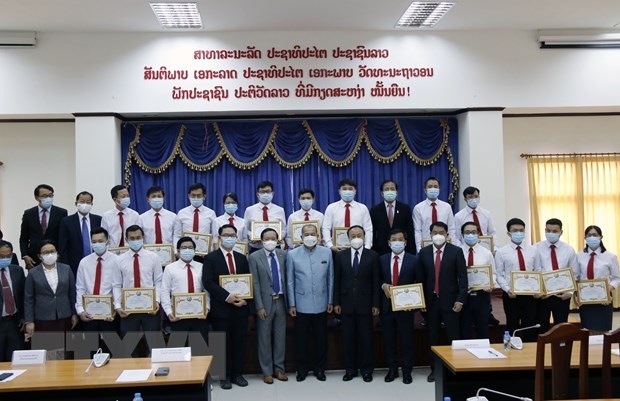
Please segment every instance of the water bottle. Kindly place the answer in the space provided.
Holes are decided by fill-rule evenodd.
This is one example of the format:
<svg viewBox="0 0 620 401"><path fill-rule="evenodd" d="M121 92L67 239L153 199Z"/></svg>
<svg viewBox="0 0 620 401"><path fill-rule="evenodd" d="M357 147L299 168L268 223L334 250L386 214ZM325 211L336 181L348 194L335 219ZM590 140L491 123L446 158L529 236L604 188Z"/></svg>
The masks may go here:
<svg viewBox="0 0 620 401"><path fill-rule="evenodd" d="M505 331L503 337L504 350L508 351L510 348L510 336L509 331Z"/></svg>
<svg viewBox="0 0 620 401"><path fill-rule="evenodd" d="M133 401L143 401L143 397L142 399L141 393L135 393L134 396Z"/></svg>
<svg viewBox="0 0 620 401"><path fill-rule="evenodd" d="M447 397L447 396L442 399L445 401L451 401L451 397Z"/></svg>

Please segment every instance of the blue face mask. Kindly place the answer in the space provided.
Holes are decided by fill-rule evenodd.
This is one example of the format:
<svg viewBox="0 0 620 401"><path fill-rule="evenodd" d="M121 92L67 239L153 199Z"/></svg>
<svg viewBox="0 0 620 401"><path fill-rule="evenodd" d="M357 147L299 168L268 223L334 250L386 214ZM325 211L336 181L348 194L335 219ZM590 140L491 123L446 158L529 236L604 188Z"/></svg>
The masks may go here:
<svg viewBox="0 0 620 401"><path fill-rule="evenodd" d="M224 205L225 212L230 215L234 215L238 208L238 205L235 203L229 203Z"/></svg>
<svg viewBox="0 0 620 401"><path fill-rule="evenodd" d="M270 204L273 198L273 194L271 193L262 193L264 194L259 194L259 202L265 205Z"/></svg>
<svg viewBox="0 0 620 401"><path fill-rule="evenodd" d="M440 192L439 188L434 188L427 188L426 192L428 199L430 199L434 200L438 198Z"/></svg>
<svg viewBox="0 0 620 401"><path fill-rule="evenodd" d="M586 239L586 243L589 248L592 249L596 249L600 246L601 240L600 238L596 237L587 237Z"/></svg>
<svg viewBox="0 0 620 401"><path fill-rule="evenodd" d="M121 198L119 202L119 206L123 209L128 208L131 202L131 201L130 197L124 197L126 198Z"/></svg>
<svg viewBox="0 0 620 401"><path fill-rule="evenodd" d="M0 258L0 268L4 268L8 267L11 263L11 258Z"/></svg>
<svg viewBox="0 0 620 401"><path fill-rule="evenodd" d="M479 240L478 235L474 234L465 234L463 238L465 243L470 246L473 246L478 243Z"/></svg>
<svg viewBox="0 0 620 401"><path fill-rule="evenodd" d="M149 201L150 206L154 209L159 209L163 207L164 202L164 198L151 198Z"/></svg>
<svg viewBox="0 0 620 401"><path fill-rule="evenodd" d="M107 244L105 243L92 243L91 245L92 251L96 253L97 255L101 255L106 252L107 248Z"/></svg>
<svg viewBox="0 0 620 401"><path fill-rule="evenodd" d="M181 249L179 253L180 254L180 258L184 261L190 261L193 259L195 254L195 250L193 249Z"/></svg>
<svg viewBox="0 0 620 401"><path fill-rule="evenodd" d="M516 244L521 244L523 241L525 237L525 233L523 232L512 232L511 235L512 242Z"/></svg>
<svg viewBox="0 0 620 401"><path fill-rule="evenodd" d="M383 191L383 196L385 201L389 202L393 202L396 198L397 197L397 193L398 192L389 190L387 191Z"/></svg>
<svg viewBox="0 0 620 401"><path fill-rule="evenodd" d="M204 199L202 198L190 198L190 202L193 207L197 208L203 205Z"/></svg>
<svg viewBox="0 0 620 401"><path fill-rule="evenodd" d="M545 236L548 241L553 244L557 242L559 240L560 236L560 234L558 233L554 233L548 232L550 233L545 233Z"/></svg>
<svg viewBox="0 0 620 401"><path fill-rule="evenodd" d="M392 251L396 254L398 254L402 252L405 248L405 242L403 241L391 241L390 243L390 247Z"/></svg>
<svg viewBox="0 0 620 401"><path fill-rule="evenodd" d="M53 198L49 197L45 198L41 198L40 201L40 206L44 209L50 209L53 204Z"/></svg>
<svg viewBox="0 0 620 401"><path fill-rule="evenodd" d="M234 247L236 245L237 239L236 237L221 237L221 240L222 246L228 249L230 249Z"/></svg>
<svg viewBox="0 0 620 401"><path fill-rule="evenodd" d="M135 252L139 251L142 247L144 242L141 238L140 240L127 241L127 243L131 250L132 250Z"/></svg>
<svg viewBox="0 0 620 401"><path fill-rule="evenodd" d="M303 199L299 201L301 208L306 211L310 210L313 204L313 200L311 199Z"/></svg>
<svg viewBox="0 0 620 401"><path fill-rule="evenodd" d="M345 202L352 202L355 196L355 191L353 190L341 190L340 195L341 193L341 199Z"/></svg>
<svg viewBox="0 0 620 401"><path fill-rule="evenodd" d="M478 198L474 198L470 199L467 199L467 204L470 208L474 209L479 205L480 199Z"/></svg>

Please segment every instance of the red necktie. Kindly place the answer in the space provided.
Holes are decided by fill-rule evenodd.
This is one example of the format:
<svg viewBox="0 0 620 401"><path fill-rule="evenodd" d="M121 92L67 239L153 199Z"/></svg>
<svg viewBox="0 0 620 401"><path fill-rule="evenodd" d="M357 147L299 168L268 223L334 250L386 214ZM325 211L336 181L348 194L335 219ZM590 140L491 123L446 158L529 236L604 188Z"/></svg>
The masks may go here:
<svg viewBox="0 0 620 401"><path fill-rule="evenodd" d="M594 279L594 262L596 254L595 252L592 252L587 266L587 279L590 280Z"/></svg>
<svg viewBox="0 0 620 401"><path fill-rule="evenodd" d="M267 214L268 208L267 206L263 206L263 221L269 221L268 212Z"/></svg>
<svg viewBox="0 0 620 401"><path fill-rule="evenodd" d="M439 280L441 265L441 250L437 249L436 253L435 262L435 285L434 290L435 294L439 295Z"/></svg>
<svg viewBox="0 0 620 401"><path fill-rule="evenodd" d="M227 255L229 270L230 274L234 275L235 273L235 268L231 252L228 252Z"/></svg>
<svg viewBox="0 0 620 401"><path fill-rule="evenodd" d="M196 207L194 211L193 222L193 232L198 232L199 230L199 209L197 208Z"/></svg>
<svg viewBox="0 0 620 401"><path fill-rule="evenodd" d="M388 221L391 228L393 224L393 206L392 204L388 204Z"/></svg>
<svg viewBox="0 0 620 401"><path fill-rule="evenodd" d="M553 270L557 270L559 268L558 263L556 252L556 246L553 244L550 245L551 251L551 258L552 268Z"/></svg>
<svg viewBox="0 0 620 401"><path fill-rule="evenodd" d="M479 231L479 235L484 235L483 231L482 231L481 227L477 214L476 210L474 209L472 212L473 220Z"/></svg>
<svg viewBox="0 0 620 401"><path fill-rule="evenodd" d="M11 316L11 315L15 314L15 306L14 299L7 277L8 268L2 268L1 278L2 288L4 302L7 315Z"/></svg>
<svg viewBox="0 0 620 401"><path fill-rule="evenodd" d="M520 246L517 246L516 248L518 257L519 267L521 271L525 271L526 269L524 258Z"/></svg>
<svg viewBox="0 0 620 401"><path fill-rule="evenodd" d="M229 220L229 224L233 226L234 228L234 217L230 217Z"/></svg>
<svg viewBox="0 0 620 401"><path fill-rule="evenodd" d="M305 212L305 216L304 221L309 221L309 212Z"/></svg>
<svg viewBox="0 0 620 401"><path fill-rule="evenodd" d="M194 283L193 274L191 268L191 266L188 262L186 265L187 270L188 286L188 293L194 293Z"/></svg>
<svg viewBox="0 0 620 401"><path fill-rule="evenodd" d="M119 212L118 214L119 218L119 222L121 234L120 237L119 247L124 247L124 234L125 236L124 229L124 225L123 212Z"/></svg>
<svg viewBox="0 0 620 401"><path fill-rule="evenodd" d="M345 211L344 226L346 227L350 227L350 205L351 204L347 203L345 205Z"/></svg>
<svg viewBox="0 0 620 401"><path fill-rule="evenodd" d="M398 268L398 264L399 256L397 255L394 256L394 261L392 271L392 285L395 286L398 284L399 273Z"/></svg>
<svg viewBox="0 0 620 401"><path fill-rule="evenodd" d="M438 220L436 205L436 203L434 202L431 203L432 209L432 223L436 223Z"/></svg>
<svg viewBox="0 0 620 401"><path fill-rule="evenodd" d="M155 243L157 244L161 244L163 243L162 238L162 234L161 225L159 217L159 213L155 213Z"/></svg>
<svg viewBox="0 0 620 401"><path fill-rule="evenodd" d="M102 259L103 258L99 257L97 258L96 273L94 287L93 291L93 295L99 295L100 293L101 280L102 270Z"/></svg>
<svg viewBox="0 0 620 401"><path fill-rule="evenodd" d="M138 288L141 287L140 275L139 258L138 260L139 256L136 252L134 255L133 271L134 269L134 288Z"/></svg>
<svg viewBox="0 0 620 401"><path fill-rule="evenodd" d="M42 210L41 225L42 233L45 234L47 227L47 217L46 212L48 212L44 209Z"/></svg>
<svg viewBox="0 0 620 401"><path fill-rule="evenodd" d="M470 246L469 250L467 266L474 266L474 257L473 248L471 247Z"/></svg>

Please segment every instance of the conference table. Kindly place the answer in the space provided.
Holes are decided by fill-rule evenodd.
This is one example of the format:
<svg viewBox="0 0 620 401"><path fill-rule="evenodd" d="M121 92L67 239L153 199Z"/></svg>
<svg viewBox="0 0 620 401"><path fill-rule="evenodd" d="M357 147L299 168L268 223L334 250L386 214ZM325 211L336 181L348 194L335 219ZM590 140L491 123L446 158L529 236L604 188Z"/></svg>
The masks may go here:
<svg viewBox="0 0 620 401"><path fill-rule="evenodd" d="M0 370L27 370L9 382L0 382L0 398L4 400L45 401L57 400L130 401L136 392L140 392L145 401L160 400L168 400L178 398L195 401L211 401L211 385L208 373L212 360L212 356L193 356L190 362L151 363L150 358L112 358L109 363L99 368L92 366L87 374L85 371L91 360L53 360L41 365L32 365L14 366L9 363L0 363ZM152 369L153 371L146 381L134 382L117 382L117 378L125 370L135 369ZM169 367L169 375L156 377L154 373L158 367Z"/></svg>
<svg viewBox="0 0 620 401"><path fill-rule="evenodd" d="M508 357L505 358L480 359L464 349L454 349L450 346L435 346L431 348L435 356L435 401L443 401L443 396L451 396L453 401L465 400L469 397L475 396L478 389L483 387L523 397L533 398L534 394L537 343L524 343L523 349L505 351L502 344L492 344L491 348ZM589 388L590 396L600 397L601 389L602 344L590 344L589 349ZM574 370L575 377L577 377L579 360L579 342L573 343L571 366ZM620 370L620 357L612 356L612 377L617 377ZM551 353L550 348L548 344L545 354L545 369L551 369ZM494 399L493 394L483 393L490 399ZM618 384L614 383L614 392L618 392ZM550 379L546 379L546 385L550 383Z"/></svg>

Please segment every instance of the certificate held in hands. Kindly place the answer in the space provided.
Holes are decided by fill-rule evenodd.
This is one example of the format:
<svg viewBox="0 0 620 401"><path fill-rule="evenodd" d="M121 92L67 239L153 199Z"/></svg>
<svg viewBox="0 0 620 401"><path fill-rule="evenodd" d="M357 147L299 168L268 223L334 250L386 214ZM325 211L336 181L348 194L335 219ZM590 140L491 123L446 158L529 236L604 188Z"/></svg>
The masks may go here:
<svg viewBox="0 0 620 401"><path fill-rule="evenodd" d="M492 289L493 284L492 275L492 265L475 265L467 268L468 285L470 290L474 291L483 290L488 290Z"/></svg>
<svg viewBox="0 0 620 401"><path fill-rule="evenodd" d="M231 294L235 294L241 299L253 299L253 282L251 274L237 274L235 275L223 275L219 277L220 286Z"/></svg>
<svg viewBox="0 0 620 401"><path fill-rule="evenodd" d="M180 319L184 319L205 318L207 314L206 311L206 294L204 291L199 293L182 293L172 294L173 315Z"/></svg>
<svg viewBox="0 0 620 401"><path fill-rule="evenodd" d="M546 295L551 295L569 292L574 292L576 288L573 272L571 268L563 268L542 273L542 276Z"/></svg>
<svg viewBox="0 0 620 401"><path fill-rule="evenodd" d="M611 303L611 299L610 295L609 286L607 279L595 279L591 280L582 280L577 283L578 289L579 302L582 304L606 304Z"/></svg>
<svg viewBox="0 0 620 401"><path fill-rule="evenodd" d="M511 292L516 295L538 295L542 294L542 276L540 272L536 271L521 271L517 270L515 271L511 271Z"/></svg>
<svg viewBox="0 0 620 401"><path fill-rule="evenodd" d="M82 297L82 302L85 312L90 315L93 320L101 320L112 319L113 313L113 302L112 295L90 295L84 294Z"/></svg>
<svg viewBox="0 0 620 401"><path fill-rule="evenodd" d="M390 286L390 294L393 311L401 311L417 309L425 309L425 302L422 284L418 282L417 284L413 284L398 286Z"/></svg>
<svg viewBox="0 0 620 401"><path fill-rule="evenodd" d="M121 300L122 308L127 314L136 313L150 313L154 312L156 308L155 301L155 288L122 288L122 296Z"/></svg>

